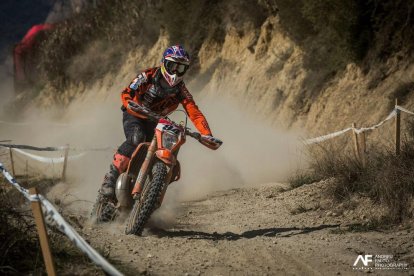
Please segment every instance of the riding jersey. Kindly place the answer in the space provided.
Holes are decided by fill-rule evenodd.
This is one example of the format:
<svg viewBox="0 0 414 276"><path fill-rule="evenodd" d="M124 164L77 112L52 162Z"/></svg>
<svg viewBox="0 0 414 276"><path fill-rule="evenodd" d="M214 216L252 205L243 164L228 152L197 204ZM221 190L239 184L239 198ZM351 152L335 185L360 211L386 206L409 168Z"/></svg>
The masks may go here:
<svg viewBox="0 0 414 276"><path fill-rule="evenodd" d="M159 67L150 68L141 73L131 82L129 86L124 89L121 94L122 103L123 103L122 109L132 115L141 118L148 119L145 115L135 112L128 108L128 101L133 101L148 108L159 115L166 116L177 108L180 103L182 104L190 119L201 134L206 135L212 135L210 128L206 119L195 103L192 96L183 82L180 83L172 87L162 87L160 83L160 78L162 78L161 71Z"/></svg>

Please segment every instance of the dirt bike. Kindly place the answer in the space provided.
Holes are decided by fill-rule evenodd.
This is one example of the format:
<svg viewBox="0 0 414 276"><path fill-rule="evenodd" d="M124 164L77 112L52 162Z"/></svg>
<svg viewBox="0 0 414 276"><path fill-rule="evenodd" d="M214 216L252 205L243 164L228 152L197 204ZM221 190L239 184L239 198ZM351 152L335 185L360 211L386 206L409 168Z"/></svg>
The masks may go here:
<svg viewBox="0 0 414 276"><path fill-rule="evenodd" d="M177 156L180 149L186 140L186 136L192 137L208 148L215 150L219 148L223 142L218 139L210 136L204 136L187 128L187 115L184 123L182 121L179 125L167 117L160 116L147 108L133 102L129 102L129 108L134 111L148 117L148 119L158 122L156 127L154 136L151 142L144 142L138 145L131 158L127 170L118 177L115 191L116 199L111 201L99 194L95 204L93 213L97 222L104 222L113 220L120 213L129 213L126 223L125 233L130 234L141 235L144 228L151 215L156 209L160 207L169 184L180 179L181 169Z"/></svg>

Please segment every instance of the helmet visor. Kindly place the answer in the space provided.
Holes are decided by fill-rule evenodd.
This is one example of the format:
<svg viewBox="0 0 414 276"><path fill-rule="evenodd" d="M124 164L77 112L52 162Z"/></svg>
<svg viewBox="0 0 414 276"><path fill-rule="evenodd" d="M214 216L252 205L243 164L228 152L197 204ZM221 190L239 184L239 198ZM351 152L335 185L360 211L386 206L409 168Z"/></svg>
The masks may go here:
<svg viewBox="0 0 414 276"><path fill-rule="evenodd" d="M176 74L180 76L184 75L187 70L188 70L189 66L190 65L187 65L183 64L168 60L166 60L165 63L165 67L168 73L171 74Z"/></svg>

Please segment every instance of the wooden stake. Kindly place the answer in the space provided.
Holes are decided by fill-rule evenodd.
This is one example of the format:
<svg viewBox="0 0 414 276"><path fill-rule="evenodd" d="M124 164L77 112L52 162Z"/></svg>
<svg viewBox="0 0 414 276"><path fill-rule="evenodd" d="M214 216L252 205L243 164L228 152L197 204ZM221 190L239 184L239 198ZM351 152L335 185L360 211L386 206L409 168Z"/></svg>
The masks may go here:
<svg viewBox="0 0 414 276"><path fill-rule="evenodd" d="M363 132L361 134L361 157L362 165L365 169L366 165L366 134L367 133Z"/></svg>
<svg viewBox="0 0 414 276"><path fill-rule="evenodd" d="M29 176L28 175L28 160L26 160L25 164L26 178L26 182L28 183Z"/></svg>
<svg viewBox="0 0 414 276"><path fill-rule="evenodd" d="M397 109L396 111L395 128L395 151L396 155L399 155L400 153L400 131L401 117L400 110ZM398 103L398 99L395 99L395 104L396 106L400 103Z"/></svg>
<svg viewBox="0 0 414 276"><path fill-rule="evenodd" d="M32 209L39 236L40 243L45 264L47 273L50 276L55 276L56 272L51 252L50 247L47 231L43 215L40 201L31 201L31 205ZM29 188L30 195L37 195L37 188Z"/></svg>
<svg viewBox="0 0 414 276"><path fill-rule="evenodd" d="M360 149L358 141L358 135L355 131L356 125L355 123L352 123L352 126L354 130L353 131L354 148L355 155L357 160L360 161L361 161L360 154Z"/></svg>
<svg viewBox="0 0 414 276"><path fill-rule="evenodd" d="M62 178L61 176L62 181L65 181L66 179L66 175L67 163L69 148L69 144L67 144L65 149L64 156L63 168L62 173Z"/></svg>
<svg viewBox="0 0 414 276"><path fill-rule="evenodd" d="M9 149L10 159L12 171L13 177L16 177L15 172L14 162L13 157L12 148L10 147Z"/></svg>

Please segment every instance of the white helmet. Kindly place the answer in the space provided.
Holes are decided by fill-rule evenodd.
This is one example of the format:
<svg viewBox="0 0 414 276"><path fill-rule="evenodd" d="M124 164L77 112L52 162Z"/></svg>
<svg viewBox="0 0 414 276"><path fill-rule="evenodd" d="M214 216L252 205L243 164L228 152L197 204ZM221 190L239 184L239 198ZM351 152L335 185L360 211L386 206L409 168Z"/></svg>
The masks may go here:
<svg viewBox="0 0 414 276"><path fill-rule="evenodd" d="M190 61L190 57L186 50L180 45L176 45L167 48L163 53L163 57L161 61L161 72L168 84L172 87L176 85L182 81L184 75L188 69Z"/></svg>

